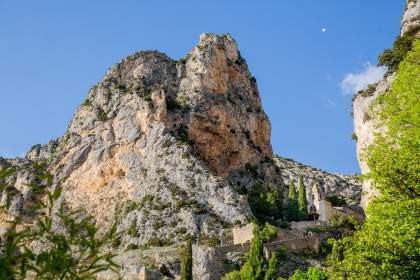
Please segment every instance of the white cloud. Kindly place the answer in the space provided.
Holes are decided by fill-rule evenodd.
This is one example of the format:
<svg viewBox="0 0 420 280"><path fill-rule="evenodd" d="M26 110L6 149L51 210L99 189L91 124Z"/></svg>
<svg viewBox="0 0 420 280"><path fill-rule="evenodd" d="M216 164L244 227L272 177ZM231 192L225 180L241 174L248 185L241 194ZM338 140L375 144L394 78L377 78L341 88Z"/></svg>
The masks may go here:
<svg viewBox="0 0 420 280"><path fill-rule="evenodd" d="M382 79L386 71L386 66L381 66L379 67L372 65L368 62L366 63L362 72L356 73L350 73L345 76L340 85L341 85L342 93L345 94L349 94L356 93L361 90L366 89L369 84L374 83Z"/></svg>
<svg viewBox="0 0 420 280"><path fill-rule="evenodd" d="M328 99L327 100L327 105L331 107L336 107L336 105L337 105L335 101Z"/></svg>

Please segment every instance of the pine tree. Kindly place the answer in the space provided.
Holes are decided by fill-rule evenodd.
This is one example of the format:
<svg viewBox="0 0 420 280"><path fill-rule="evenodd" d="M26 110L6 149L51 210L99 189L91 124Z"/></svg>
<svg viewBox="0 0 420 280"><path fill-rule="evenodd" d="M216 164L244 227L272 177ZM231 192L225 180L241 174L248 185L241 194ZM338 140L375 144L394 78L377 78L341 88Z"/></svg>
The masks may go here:
<svg viewBox="0 0 420 280"><path fill-rule="evenodd" d="M192 270L192 241L191 237L189 238L188 238L187 242L184 248L183 257L181 267L181 275L180 279L183 280L191 280L193 279Z"/></svg>
<svg viewBox="0 0 420 280"><path fill-rule="evenodd" d="M307 218L308 213L307 208L306 189L303 183L303 177L301 176L299 177L298 190L298 203L300 220L306 220Z"/></svg>
<svg viewBox="0 0 420 280"><path fill-rule="evenodd" d="M293 179L291 181L289 187L289 193L288 198L289 196L288 203L287 215L289 221L297 221L298 219L299 213L297 197Z"/></svg>

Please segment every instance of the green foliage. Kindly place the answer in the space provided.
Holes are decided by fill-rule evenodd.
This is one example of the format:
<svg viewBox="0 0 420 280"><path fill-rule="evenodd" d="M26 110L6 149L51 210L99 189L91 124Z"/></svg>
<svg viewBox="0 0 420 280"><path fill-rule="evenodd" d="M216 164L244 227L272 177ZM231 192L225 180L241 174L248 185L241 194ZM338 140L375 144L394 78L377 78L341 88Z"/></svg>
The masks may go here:
<svg viewBox="0 0 420 280"><path fill-rule="evenodd" d="M180 145L188 145L190 141L189 138L188 133L185 129L181 129L177 138L177 144Z"/></svg>
<svg viewBox="0 0 420 280"><path fill-rule="evenodd" d="M91 102L89 98L86 98L82 104L82 106L89 107L91 106Z"/></svg>
<svg viewBox="0 0 420 280"><path fill-rule="evenodd" d="M273 254L270 259L268 265L268 267L265 273L264 280L276 280L278 279L277 268L276 270L277 265L277 261L276 256L277 255Z"/></svg>
<svg viewBox="0 0 420 280"><path fill-rule="evenodd" d="M356 133L354 132L352 132L351 139L355 141L358 141L358 137Z"/></svg>
<svg viewBox="0 0 420 280"><path fill-rule="evenodd" d="M303 177L301 176L299 177L298 186L298 203L300 220L307 220L308 212L307 208L306 189L303 183Z"/></svg>
<svg viewBox="0 0 420 280"><path fill-rule="evenodd" d="M387 131L383 135L376 134L374 145L370 146L366 155L368 164L371 171L366 178L370 179L378 193L370 203L367 210L368 217L363 226L351 237L346 237L333 243L333 249L328 261L330 267L328 273L331 279L417 279L420 274L420 269L418 265L420 257L420 217L418 209L420 209L420 113L420 42L416 41L413 46L413 50L404 56L404 60L399 64L396 77L389 91L378 98L378 103L381 110L376 113L380 120L382 125L387 127Z"/></svg>
<svg viewBox="0 0 420 280"><path fill-rule="evenodd" d="M267 233L272 231L272 226L266 224L264 229L262 231L257 224L253 232L253 237L246 261L240 271L234 271L227 274L221 280L281 280L282 278L278 276L276 270L277 263L276 254L272 255L269 261L265 260L263 246L264 239L267 239Z"/></svg>
<svg viewBox="0 0 420 280"><path fill-rule="evenodd" d="M386 135L376 135L375 142L368 151L368 164L371 170L369 176L374 182L375 188L379 190L381 194L391 197L402 199L408 199L420 197L420 165L418 160L420 157L420 108L420 41L417 41L412 52L407 57L405 61L400 65L399 70L389 92L378 97L378 104L382 109L377 113L381 121L388 129Z"/></svg>
<svg viewBox="0 0 420 280"><path fill-rule="evenodd" d="M299 219L299 208L296 191L293 180L291 180L289 187L288 197L288 201L287 212L288 221L298 221Z"/></svg>
<svg viewBox="0 0 420 280"><path fill-rule="evenodd" d="M256 218L261 222L266 222L270 223L275 224L277 220L281 219L283 215L283 204L282 202L283 198L281 192L275 187L271 185L266 185L256 184L250 192L248 196L248 200L253 213Z"/></svg>
<svg viewBox="0 0 420 280"><path fill-rule="evenodd" d="M396 71L400 63L404 60L408 53L412 48L415 37L409 33L401 37L402 36L398 36L395 40L391 49L386 49L378 58L378 65L387 65L389 74Z"/></svg>
<svg viewBox="0 0 420 280"><path fill-rule="evenodd" d="M331 202L332 206L337 207L346 206L347 203L346 202L343 198L335 195L330 195L332 196L328 196L324 199L326 200L330 202Z"/></svg>
<svg viewBox="0 0 420 280"><path fill-rule="evenodd" d="M210 236L205 234L201 234L199 238L200 242L200 244L206 245L212 247L219 246L221 242L221 241L218 237L214 236Z"/></svg>
<svg viewBox="0 0 420 280"><path fill-rule="evenodd" d="M184 251L182 257L181 269L181 273L180 280L191 280L193 279L192 272L192 241L191 237L189 237L184 248Z"/></svg>
<svg viewBox="0 0 420 280"><path fill-rule="evenodd" d="M99 120L103 122L107 120L107 114L102 108L98 107L97 110L97 116Z"/></svg>
<svg viewBox="0 0 420 280"><path fill-rule="evenodd" d="M177 61L181 64L185 64L187 61L187 57L183 57L181 58Z"/></svg>
<svg viewBox="0 0 420 280"><path fill-rule="evenodd" d="M284 246L282 245L277 248L276 255L279 259L284 260L286 259L287 255L287 248Z"/></svg>
<svg viewBox="0 0 420 280"><path fill-rule="evenodd" d="M268 223L265 223L265 224L261 231L260 232L260 237L263 243L269 242L275 238L277 237L277 228L274 226Z"/></svg>
<svg viewBox="0 0 420 280"><path fill-rule="evenodd" d="M16 170L12 167L8 167L10 168L5 168L1 170L0 171L0 181L1 179L5 179L7 178L16 172Z"/></svg>
<svg viewBox="0 0 420 280"><path fill-rule="evenodd" d="M134 238L137 237L137 225L135 220L133 220L130 225L127 231L127 233L130 237Z"/></svg>
<svg viewBox="0 0 420 280"><path fill-rule="evenodd" d="M337 229L341 227L345 227L347 228L354 229L358 228L359 224L359 223L357 220L357 219L350 215L349 216L345 215L335 215L329 220L330 230Z"/></svg>
<svg viewBox="0 0 420 280"><path fill-rule="evenodd" d="M292 277L291 280L327 280L327 276L325 272L322 270L318 268L314 267L310 267L305 273L299 270L295 271L295 272Z"/></svg>
<svg viewBox="0 0 420 280"><path fill-rule="evenodd" d="M171 245L171 242L168 240L162 239L156 236L155 236L150 239L149 240L147 244L148 247L162 247Z"/></svg>
<svg viewBox="0 0 420 280"><path fill-rule="evenodd" d="M98 229L93 222L92 218L83 214L80 210L67 212L63 203L60 204L57 212L53 211L61 193L61 188L56 188L55 192L46 194L48 199L45 204L40 202L42 215L36 220L33 226L21 225L19 220L15 221L8 230L3 248L3 253L0 257L0 275L9 280L22 279L30 275L37 279L96 279L95 275L99 272L109 269L114 269L118 266L112 261L113 255L105 250L117 236L115 223L103 236L98 237ZM47 245L43 251L30 249L34 243ZM56 224L61 224L61 231L53 230Z"/></svg>
<svg viewBox="0 0 420 280"><path fill-rule="evenodd" d="M167 99L166 102L166 106L168 111L172 111L178 109L187 109L189 108L188 104L188 100L186 97L180 96L175 99Z"/></svg>
<svg viewBox="0 0 420 280"><path fill-rule="evenodd" d="M166 102L166 106L168 111L172 111L178 109L182 109L182 106L176 101L178 100L171 99L167 99Z"/></svg>
<svg viewBox="0 0 420 280"><path fill-rule="evenodd" d="M152 95L149 91L148 93L146 93L143 97L144 100L148 102L151 102L152 100Z"/></svg>
<svg viewBox="0 0 420 280"><path fill-rule="evenodd" d="M221 278L221 280L241 280L241 275L240 271L231 271L233 272L228 273Z"/></svg>
<svg viewBox="0 0 420 280"><path fill-rule="evenodd" d="M263 242L260 235L260 231L258 226L255 227L253 234L253 238L251 244L250 249L247 255L247 259L240 271L241 277L242 280L246 280L263 279L265 271L266 265L266 261L264 257L263 246Z"/></svg>

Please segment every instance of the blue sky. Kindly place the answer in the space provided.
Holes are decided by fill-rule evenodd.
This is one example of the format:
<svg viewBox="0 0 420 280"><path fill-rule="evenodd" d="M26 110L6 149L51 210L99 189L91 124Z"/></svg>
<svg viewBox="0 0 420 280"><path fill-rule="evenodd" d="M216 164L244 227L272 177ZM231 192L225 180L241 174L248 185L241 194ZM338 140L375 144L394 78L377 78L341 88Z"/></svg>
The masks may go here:
<svg viewBox="0 0 420 280"><path fill-rule="evenodd" d="M104 0L40 1L0 0L0 156L10 157L24 154L33 144L46 142L63 134L76 108L84 98L91 86L99 81L108 68L132 52L143 49L158 49L177 59L189 52L203 32L230 33L237 40L242 55L247 61L251 71L257 79L264 107L272 122L272 145L276 153L331 172L355 173L359 171L355 153L355 144L351 139L353 121L351 117L351 91L361 87L373 70L376 77L381 70L375 68L377 55L390 46L398 31L405 0L356 0L234 1L219 0L205 1L162 1L108 1Z"/></svg>

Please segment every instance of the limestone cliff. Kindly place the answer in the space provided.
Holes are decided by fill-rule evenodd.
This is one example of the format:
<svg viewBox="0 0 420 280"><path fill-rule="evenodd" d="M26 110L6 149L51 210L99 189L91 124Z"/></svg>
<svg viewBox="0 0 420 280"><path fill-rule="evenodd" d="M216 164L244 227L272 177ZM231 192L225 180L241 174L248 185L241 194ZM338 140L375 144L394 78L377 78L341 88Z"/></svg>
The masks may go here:
<svg viewBox="0 0 420 280"><path fill-rule="evenodd" d="M372 113L372 110L376 110L380 108L375 108L375 101L379 95L386 93L390 87L395 76L395 73L390 73L383 78L383 80L373 85L367 91L362 91L356 95L353 104L354 126L354 131L357 138L357 154L360 168L363 174L368 173L369 169L367 165L365 153L369 145L373 143L375 133L381 133L386 129L379 126L378 121ZM407 1L408 2L402 18L401 29L400 35L403 36L407 33L411 33L418 38L420 38L420 1L414 0ZM369 200L374 193L370 182L366 181L363 184L363 194L361 200L361 205L364 209L368 204Z"/></svg>
<svg viewBox="0 0 420 280"><path fill-rule="evenodd" d="M133 234L125 235L122 245L134 247L150 242L158 245L180 242L188 233L194 236L204 235L218 237L222 228L237 221L244 222L252 216L245 196L239 194L235 189L249 189L258 181L269 182L283 188L280 174L276 173L271 161L272 153L270 142L270 123L262 108L255 79L251 76L245 61L240 55L235 41L228 35L202 34L198 44L186 57L176 61L157 51L143 51L135 53L109 69L101 82L93 87L83 103L76 112L64 136L47 146L35 146L27 155L33 161L50 160L49 168L57 182L63 187L65 200L73 207L82 207L102 222L111 221L114 213L121 214L120 230L127 232L131 228ZM245 167L258 165L262 173L256 179Z"/></svg>

